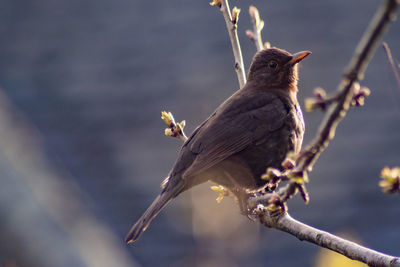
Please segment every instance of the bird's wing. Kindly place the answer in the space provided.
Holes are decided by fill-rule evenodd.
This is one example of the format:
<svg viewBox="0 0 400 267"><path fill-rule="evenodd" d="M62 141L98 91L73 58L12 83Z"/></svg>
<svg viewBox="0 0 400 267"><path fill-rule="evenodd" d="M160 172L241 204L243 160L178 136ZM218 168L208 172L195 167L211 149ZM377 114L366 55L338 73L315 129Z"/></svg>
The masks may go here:
<svg viewBox="0 0 400 267"><path fill-rule="evenodd" d="M276 95L272 93L264 93L261 95L243 96L233 97L223 104L222 108L218 110L205 122L196 130L185 145L192 153L196 155L194 161L186 170L183 175L183 178L191 176L209 168L232 155L245 149L249 144L256 143L261 139L266 140L270 133L282 127L287 116L288 111L281 99Z"/></svg>

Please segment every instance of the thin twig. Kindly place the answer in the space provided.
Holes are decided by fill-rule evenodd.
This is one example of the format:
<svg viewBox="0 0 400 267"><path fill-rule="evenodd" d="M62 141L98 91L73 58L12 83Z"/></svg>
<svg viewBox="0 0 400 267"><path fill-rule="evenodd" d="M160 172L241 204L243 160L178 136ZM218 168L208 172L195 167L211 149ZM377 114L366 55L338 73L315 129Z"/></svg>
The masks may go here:
<svg viewBox="0 0 400 267"><path fill-rule="evenodd" d="M184 142L188 139L183 130L186 124L185 120L181 121L180 123L175 122L175 120L171 112L162 111L161 114L161 118L165 123L168 127L169 128L166 128L164 133L166 136L175 137L179 139Z"/></svg>
<svg viewBox="0 0 400 267"><path fill-rule="evenodd" d="M355 243L341 238L324 231L317 229L293 219L287 212L278 217L272 217L266 209L260 219L261 222L268 227L274 228L288 233L293 235L302 241L306 241L331 250L341 254L351 259L363 262L371 266L400 266L400 258L387 255L365 247L359 245Z"/></svg>
<svg viewBox="0 0 400 267"><path fill-rule="evenodd" d="M341 94L335 94L331 96L326 96L324 89L318 87L318 88L314 89L314 97L310 97L305 99L305 108L308 112L312 111L316 109L320 109L325 112L329 106L339 101L340 101ZM352 91L353 89L353 98L351 102L351 106L363 106L365 98L370 95L370 90L366 87L360 87L360 83L354 81Z"/></svg>
<svg viewBox="0 0 400 267"><path fill-rule="evenodd" d="M226 25L229 34L232 47L235 60L234 66L237 76L240 88L244 86L246 82L246 78L243 60L242 54L238 37L237 32L237 17L233 22L231 12L229 6L228 0L222 0L220 1L214 1L213 4L219 6L220 10L223 15Z"/></svg>
<svg viewBox="0 0 400 267"><path fill-rule="evenodd" d="M260 19L259 11L258 10L255 6L251 5L250 4L249 11L249 12L253 26L253 30L247 30L246 33L249 38L253 41L256 47L257 51L261 51L263 48L263 44L261 34L261 32L264 26L264 21Z"/></svg>
<svg viewBox="0 0 400 267"><path fill-rule="evenodd" d="M305 108L308 112L312 111L316 109L321 109L322 111L326 111L327 107L334 103L338 100L338 95L335 94L335 95L322 98L315 98L317 97L311 98L313 97L307 98L305 100Z"/></svg>
<svg viewBox="0 0 400 267"><path fill-rule="evenodd" d="M386 54L392 71L395 77L398 87L399 91L400 89L400 76L399 71L395 63L390 49L387 43L385 42L383 42L382 45Z"/></svg>

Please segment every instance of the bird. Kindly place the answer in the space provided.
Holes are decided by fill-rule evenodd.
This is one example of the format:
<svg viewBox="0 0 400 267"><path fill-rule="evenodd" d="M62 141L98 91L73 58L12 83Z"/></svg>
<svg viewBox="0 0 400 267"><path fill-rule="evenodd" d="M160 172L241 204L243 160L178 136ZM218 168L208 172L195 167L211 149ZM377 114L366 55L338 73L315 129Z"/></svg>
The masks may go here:
<svg viewBox="0 0 400 267"><path fill-rule="evenodd" d="M253 58L248 72L246 84L227 99L202 123L197 127L181 147L176 161L168 175L161 185L162 189L161 193L132 227L128 233L125 240L127 244L136 241L147 228L151 222L169 202L183 192L206 181L211 181L226 188L236 196L240 203L245 203L251 190L256 190L266 184L266 180L261 179L262 174L270 167L282 170L281 164L289 152L298 153L301 148L305 127L302 112L297 99L298 63L311 54L310 50L292 54L282 49L271 47L257 52Z"/></svg>

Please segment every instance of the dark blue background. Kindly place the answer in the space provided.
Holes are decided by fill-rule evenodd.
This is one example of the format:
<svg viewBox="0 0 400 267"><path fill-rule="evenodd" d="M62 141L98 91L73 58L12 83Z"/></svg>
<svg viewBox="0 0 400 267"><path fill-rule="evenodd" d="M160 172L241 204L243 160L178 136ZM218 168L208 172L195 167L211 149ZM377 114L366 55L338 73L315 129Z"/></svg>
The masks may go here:
<svg viewBox="0 0 400 267"><path fill-rule="evenodd" d="M0 172L0 263L16 263L23 266L313 266L319 247L299 241L288 234L264 228L240 215L232 200L228 199L218 206L213 199L217 196L206 185L182 195L163 211L137 243L128 247L122 242L126 232L160 191L159 184L167 174L175 159L180 141L162 136L164 127L160 117L160 110L170 110L179 120L186 119L188 134L224 100L238 88L231 49L224 21L218 9L210 7L207 1L172 1L104 0L34 1L2 0L0 4ZM380 46L367 71L363 84L372 90L364 108L352 109L338 129L336 138L319 160L310 178L309 189L311 200L307 206L297 197L289 203L291 215L306 223L334 233L350 234L367 246L389 254L400 254L399 197L382 194L378 186L380 170L385 166L400 165L400 93ZM300 103L319 85L333 93L363 32L380 2L359 0L321 1L271 0L267 1L234 1L229 4L242 7L238 31L247 68L255 51L254 46L245 35L245 30L251 27L247 9L251 3L257 6L266 25L263 34L264 40L291 52L309 50L313 52L300 66ZM306 128L305 145L312 139L323 116L321 112L305 113ZM395 57L400 58L400 27L397 21L385 37Z"/></svg>

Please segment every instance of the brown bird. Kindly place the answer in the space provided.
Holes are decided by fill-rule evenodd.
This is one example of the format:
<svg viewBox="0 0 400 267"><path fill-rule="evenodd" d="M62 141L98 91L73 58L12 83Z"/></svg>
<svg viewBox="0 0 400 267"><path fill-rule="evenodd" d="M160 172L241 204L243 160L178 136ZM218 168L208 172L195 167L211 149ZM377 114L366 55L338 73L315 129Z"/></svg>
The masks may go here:
<svg viewBox="0 0 400 267"><path fill-rule="evenodd" d="M248 75L248 80L245 86L236 92L224 102L199 126L195 130L183 145L179 153L177 160L169 174L162 184L162 192L130 230L126 238L127 243L135 242L146 229L154 218L167 203L178 195L194 186L210 180L227 188L236 195L240 203L245 203L249 190L254 190L264 185L266 181L261 179L261 175L270 167L282 169L281 164L288 152L292 151L296 153L300 151L304 132L304 123L302 113L297 100L297 83L298 79L297 64L312 52L307 51L291 54L276 47L259 51L253 58Z"/></svg>

